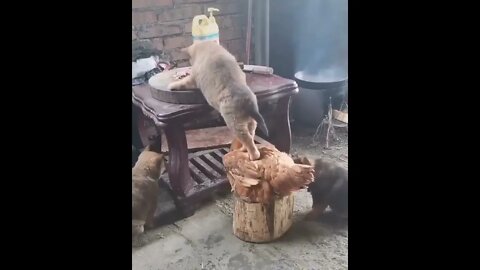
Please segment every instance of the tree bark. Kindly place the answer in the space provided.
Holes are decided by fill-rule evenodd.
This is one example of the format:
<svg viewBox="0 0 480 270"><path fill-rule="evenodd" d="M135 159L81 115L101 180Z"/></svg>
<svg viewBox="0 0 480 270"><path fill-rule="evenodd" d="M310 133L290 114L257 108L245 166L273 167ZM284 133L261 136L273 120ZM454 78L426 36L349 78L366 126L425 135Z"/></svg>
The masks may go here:
<svg viewBox="0 0 480 270"><path fill-rule="evenodd" d="M234 195L235 203L233 219L233 232L235 236L244 241L257 243L268 242L275 240L284 235L292 225L292 220L294 201L294 196L293 193L282 198L276 199L269 204L253 203L247 203Z"/></svg>

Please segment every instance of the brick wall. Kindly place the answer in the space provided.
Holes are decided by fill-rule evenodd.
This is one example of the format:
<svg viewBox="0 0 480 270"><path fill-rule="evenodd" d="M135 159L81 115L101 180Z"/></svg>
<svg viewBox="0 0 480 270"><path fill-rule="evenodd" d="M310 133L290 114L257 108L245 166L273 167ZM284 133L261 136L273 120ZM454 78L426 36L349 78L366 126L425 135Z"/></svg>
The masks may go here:
<svg viewBox="0 0 480 270"><path fill-rule="evenodd" d="M245 61L245 35L247 7L247 0L132 0L132 52L138 51L155 49L161 51L167 59L177 61L179 66L185 66L189 65L186 55L180 52L179 49L192 44L191 27L192 18L196 15L203 14L207 15L207 7L213 7L217 8L221 11L214 14L220 29L220 43L236 56L238 61Z"/></svg>

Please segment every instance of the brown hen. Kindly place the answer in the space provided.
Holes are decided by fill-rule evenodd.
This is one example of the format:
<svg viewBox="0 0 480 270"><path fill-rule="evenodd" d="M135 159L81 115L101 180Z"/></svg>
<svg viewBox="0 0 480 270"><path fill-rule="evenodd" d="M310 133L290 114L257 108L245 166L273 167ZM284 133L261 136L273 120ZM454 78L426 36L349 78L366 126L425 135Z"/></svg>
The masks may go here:
<svg viewBox="0 0 480 270"><path fill-rule="evenodd" d="M241 144L234 140L231 147L231 151L223 156L223 161L232 190L244 201L266 203L270 202L274 196L284 197L292 192L304 188L314 181L314 170L312 166L301 164L295 164L291 157L287 154L279 151L273 146L265 146L259 148L260 156L260 160L250 161L248 153L240 150Z"/></svg>

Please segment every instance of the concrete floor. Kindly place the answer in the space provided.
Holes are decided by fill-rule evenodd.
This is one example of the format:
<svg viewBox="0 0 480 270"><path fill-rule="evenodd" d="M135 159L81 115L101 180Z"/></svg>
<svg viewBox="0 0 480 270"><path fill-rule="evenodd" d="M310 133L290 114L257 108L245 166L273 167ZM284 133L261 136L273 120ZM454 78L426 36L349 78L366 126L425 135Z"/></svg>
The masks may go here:
<svg viewBox="0 0 480 270"><path fill-rule="evenodd" d="M232 210L233 200L231 195L224 196L215 198L212 202L207 203L191 217L148 232L132 244L132 270L161 269L178 270L201 269L255 269L348 269L348 228L337 228L325 223L317 222L307 222L302 220L305 214L310 210L312 201L309 193L305 191L300 191L295 194L294 223L291 229L280 239L274 242L266 244L254 244L241 241L232 234ZM319 145L312 142L313 129L294 128L292 153L299 153L315 157L324 157L333 159L348 168L348 139L346 134L339 134L340 140L332 145L331 150L325 150Z"/></svg>

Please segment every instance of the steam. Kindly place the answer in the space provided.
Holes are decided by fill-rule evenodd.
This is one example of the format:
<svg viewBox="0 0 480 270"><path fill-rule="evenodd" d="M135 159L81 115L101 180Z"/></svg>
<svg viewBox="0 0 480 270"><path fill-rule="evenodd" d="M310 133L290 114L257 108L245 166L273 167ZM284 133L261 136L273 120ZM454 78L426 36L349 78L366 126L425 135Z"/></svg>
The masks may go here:
<svg viewBox="0 0 480 270"><path fill-rule="evenodd" d="M296 26L293 34L295 39L295 44L294 48L295 56L295 67L297 71L302 71L302 75L306 80L319 82L326 81L333 81L347 77L348 63L348 0L299 0L297 5L296 16L292 21Z"/></svg>

